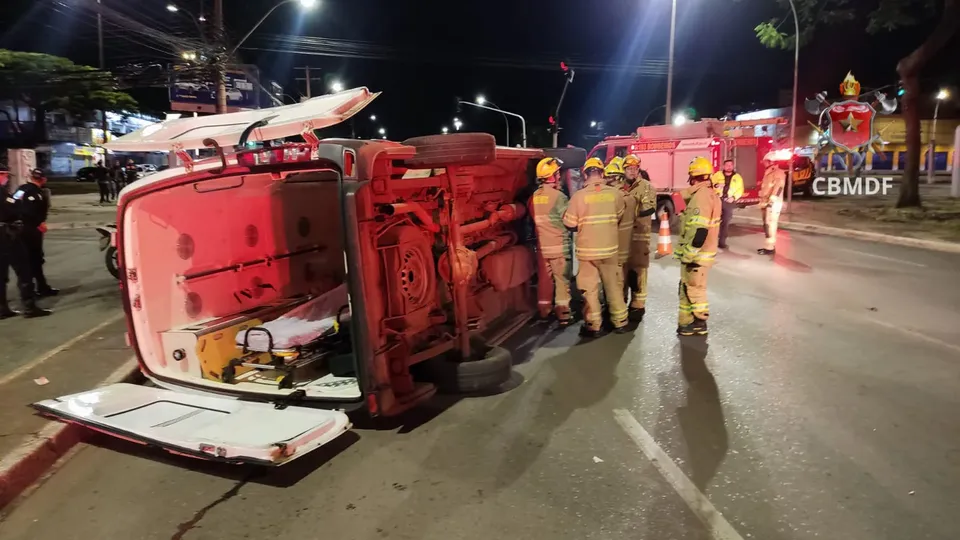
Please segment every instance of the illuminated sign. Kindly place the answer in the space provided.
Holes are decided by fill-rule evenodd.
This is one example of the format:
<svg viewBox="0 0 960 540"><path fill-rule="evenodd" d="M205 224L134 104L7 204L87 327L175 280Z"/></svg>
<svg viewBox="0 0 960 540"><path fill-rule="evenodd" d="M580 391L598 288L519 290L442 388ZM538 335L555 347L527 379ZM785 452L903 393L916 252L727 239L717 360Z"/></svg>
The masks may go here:
<svg viewBox="0 0 960 540"><path fill-rule="evenodd" d="M679 141L658 141L656 142L639 142L631 145L631 151L636 152L672 150L676 149Z"/></svg>

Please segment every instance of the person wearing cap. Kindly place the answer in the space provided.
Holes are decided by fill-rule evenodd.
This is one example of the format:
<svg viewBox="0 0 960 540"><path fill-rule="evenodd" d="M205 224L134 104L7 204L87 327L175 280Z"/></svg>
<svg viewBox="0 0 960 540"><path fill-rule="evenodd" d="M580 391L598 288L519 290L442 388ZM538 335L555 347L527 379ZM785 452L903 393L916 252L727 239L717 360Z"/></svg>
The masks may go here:
<svg viewBox="0 0 960 540"><path fill-rule="evenodd" d="M650 242L652 230L652 217L656 210L657 201L655 189L649 181L649 176L640 168L641 162L638 156L630 154L624 159L625 173L625 180L628 190L626 198L629 206L632 199L635 210L632 229L629 238L629 246L624 274L628 291L632 294L629 305L629 319L634 322L642 322L645 312L645 304L647 297L647 277L650 260Z"/></svg>
<svg viewBox="0 0 960 540"><path fill-rule="evenodd" d="M17 279L24 316L29 318L50 315L50 311L41 309L36 305L34 287L25 246L22 240L23 223L19 214L19 207L17 201L8 190L9 172L5 167L0 166L0 272L3 284L0 288L0 319L9 318L20 314L9 307L6 289L9 278L9 268L13 269Z"/></svg>
<svg viewBox="0 0 960 540"><path fill-rule="evenodd" d="M534 221L539 248L538 273L538 305L540 317L545 319L553 312L562 327L571 323L570 301L571 246L570 235L563 224L562 219L570 200L561 190L559 185L562 163L559 159L549 157L541 160L536 167L537 180L540 186L533 194L528 204L529 212Z"/></svg>
<svg viewBox="0 0 960 540"><path fill-rule="evenodd" d="M719 229L722 211L720 199L711 184L711 177L714 171L712 163L704 157L695 157L688 167L689 182L692 187L680 193L687 205L680 217L681 226L680 237L675 257L681 261L681 277L679 289L678 334L682 336L706 335L708 331L709 306L707 296L707 276L717 256Z"/></svg>
<svg viewBox="0 0 960 540"><path fill-rule="evenodd" d="M580 332L582 336L589 338L597 337L601 334L603 318L600 297L601 285L607 299L610 319L617 333L626 333L627 309L624 301L621 268L618 262L619 240L618 229L625 210L625 203L621 191L604 183L604 164L597 158L589 158L583 166L585 181L582 189L574 194L563 217L563 224L569 229L576 232L576 255L579 265L576 283L585 300L584 313L584 324Z"/></svg>
<svg viewBox="0 0 960 540"><path fill-rule="evenodd" d="M722 202L722 217L719 235L719 248L728 249L727 240L729 226L732 220L734 210L737 206L737 201L744 195L743 178L735 170L735 165L733 159L728 159L723 162L722 170L717 172L711 177L711 181Z"/></svg>
<svg viewBox="0 0 960 540"><path fill-rule="evenodd" d="M45 187L47 181L41 169L34 169L31 173L30 181L19 188L13 196L18 207L19 214L23 222L22 238L25 245L31 274L36 283L36 292L39 297L46 297L58 295L60 291L50 286L47 281L43 269L44 262L43 239L47 230L46 221L49 212L50 202L48 192Z"/></svg>
<svg viewBox="0 0 960 540"><path fill-rule="evenodd" d="M759 207L762 213L765 238L764 247L757 250L760 255L775 255L776 239L779 218L783 202L783 195L786 183L786 174L777 164L774 153L770 152L764 156L763 161L765 171L759 195L760 199Z"/></svg>

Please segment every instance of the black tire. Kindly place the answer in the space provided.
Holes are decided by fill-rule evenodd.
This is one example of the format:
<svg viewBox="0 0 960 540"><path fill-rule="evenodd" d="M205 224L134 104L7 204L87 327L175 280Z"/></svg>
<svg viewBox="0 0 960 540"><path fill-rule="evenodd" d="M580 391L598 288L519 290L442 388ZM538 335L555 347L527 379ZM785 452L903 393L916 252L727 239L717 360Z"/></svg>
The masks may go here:
<svg viewBox="0 0 960 540"><path fill-rule="evenodd" d="M119 265L117 255L117 249L111 246L106 249L105 254L105 263L110 274L116 279L120 279Z"/></svg>
<svg viewBox="0 0 960 540"><path fill-rule="evenodd" d="M442 393L474 393L496 388L509 380L512 373L512 354L507 350L500 347L491 347L481 359L463 362L456 361L444 356L431 359L423 362L423 373Z"/></svg>

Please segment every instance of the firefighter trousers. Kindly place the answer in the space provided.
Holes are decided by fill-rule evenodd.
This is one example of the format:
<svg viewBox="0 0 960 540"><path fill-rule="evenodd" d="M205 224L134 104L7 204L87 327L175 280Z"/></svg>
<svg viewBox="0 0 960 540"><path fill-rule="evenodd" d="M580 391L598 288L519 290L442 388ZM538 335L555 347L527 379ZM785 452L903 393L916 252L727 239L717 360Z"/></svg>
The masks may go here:
<svg viewBox="0 0 960 540"><path fill-rule="evenodd" d="M778 199L772 199L768 205L763 210L763 222L765 237L765 249L771 250L775 249L779 218L782 207L782 201Z"/></svg>
<svg viewBox="0 0 960 540"><path fill-rule="evenodd" d="M679 286L679 304L678 325L683 326L693 323L695 319L706 321L709 317L709 306L707 298L707 278L710 268L694 264L681 264L681 278Z"/></svg>
<svg viewBox="0 0 960 540"><path fill-rule="evenodd" d="M624 273L627 287L631 295L629 306L632 309L644 309L647 297L647 278L650 259L650 246L651 230L634 230L629 259Z"/></svg>
<svg viewBox="0 0 960 540"><path fill-rule="evenodd" d="M600 301L600 291L602 286L607 302L610 318L614 326L618 328L625 326L627 321L627 308L622 295L623 287L622 267L618 263L617 256L606 259L596 260L579 260L579 268L577 276L577 286L583 295L585 300L584 311L584 319L586 327L591 330L600 330L602 323L602 305Z"/></svg>
<svg viewBox="0 0 960 540"><path fill-rule="evenodd" d="M571 260L563 257L552 258L546 259L540 256L538 268L538 306L541 317L546 317L554 310L559 320L566 320L570 318L570 308L571 294L570 289L571 267Z"/></svg>

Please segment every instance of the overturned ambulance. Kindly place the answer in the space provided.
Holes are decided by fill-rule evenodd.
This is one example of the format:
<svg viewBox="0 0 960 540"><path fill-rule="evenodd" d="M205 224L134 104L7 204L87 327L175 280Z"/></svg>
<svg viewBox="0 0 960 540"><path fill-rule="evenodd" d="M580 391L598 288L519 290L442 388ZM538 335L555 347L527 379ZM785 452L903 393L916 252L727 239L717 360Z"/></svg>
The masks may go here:
<svg viewBox="0 0 960 540"><path fill-rule="evenodd" d="M158 173L124 190L119 201L116 241L129 341L151 386L120 384L34 404L43 414L183 455L236 463L283 464L323 445L351 428L346 412L364 408L370 415L395 415L431 397L439 388L464 393L498 387L511 376L511 353L497 346L535 314L536 256L525 204L535 187L532 168L547 153L561 157L568 167L580 167L586 154L582 149L546 150L496 147L492 135L456 134L415 138L404 142L318 139L315 131L347 120L378 96L363 87L271 109L173 120L150 126L110 143L115 151L175 151L184 166ZM215 157L194 161L190 150L214 151Z"/></svg>

